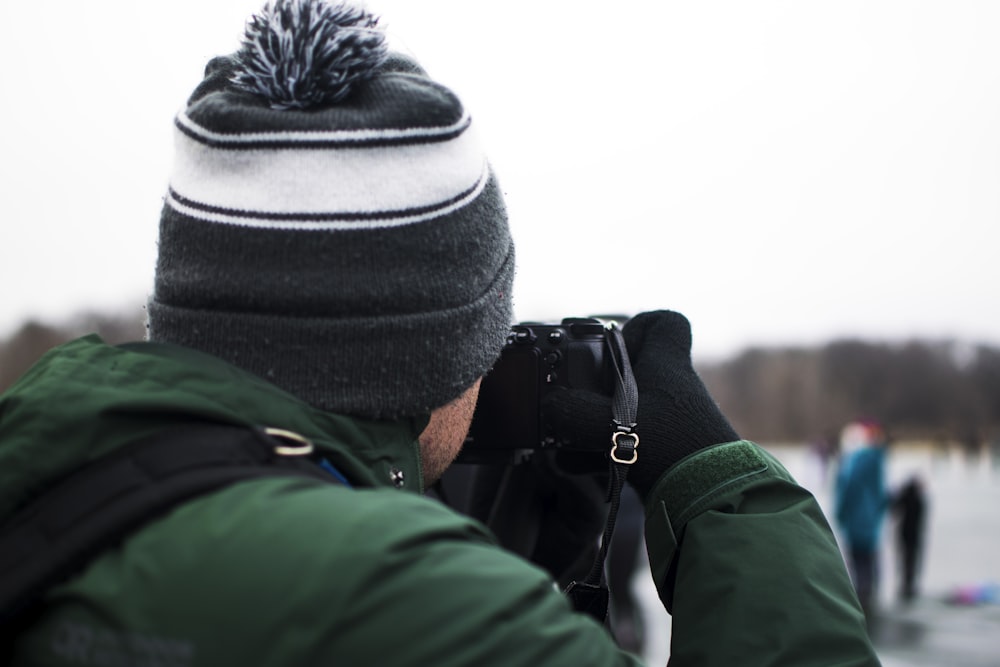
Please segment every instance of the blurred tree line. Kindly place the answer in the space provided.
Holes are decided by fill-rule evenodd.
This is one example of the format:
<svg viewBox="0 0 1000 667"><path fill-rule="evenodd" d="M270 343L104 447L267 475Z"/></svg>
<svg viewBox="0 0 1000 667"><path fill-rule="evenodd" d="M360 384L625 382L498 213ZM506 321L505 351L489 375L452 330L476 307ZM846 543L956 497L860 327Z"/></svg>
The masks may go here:
<svg viewBox="0 0 1000 667"><path fill-rule="evenodd" d="M953 342L912 341L899 344L841 340L815 347L750 348L727 360L698 364L699 373L740 435L761 442L805 443L822 439L835 443L844 424L860 417L874 417L886 425L892 438L957 443L974 448L1000 439L1000 347L968 346ZM97 333L111 344L144 338L144 314L137 309L127 314L84 313L58 326L29 321L0 343L0 391L4 390L51 347L87 333Z"/></svg>
<svg viewBox="0 0 1000 667"><path fill-rule="evenodd" d="M116 344L129 341L142 340L145 335L144 311L138 310L125 314L112 314L92 312L81 313L58 325L43 323L34 320L28 321L7 338L0 341L0 391L5 390L47 351L53 347L86 334L97 333L108 343Z"/></svg>
<svg viewBox="0 0 1000 667"><path fill-rule="evenodd" d="M805 442L822 440L836 444L841 427L859 417L873 417L885 425L891 439L929 441L940 445L955 444L974 450L1000 439L1000 348L915 340L897 344L868 342L860 340L838 340L818 347L750 348L731 359L698 367L701 376L740 435L762 442Z"/></svg>

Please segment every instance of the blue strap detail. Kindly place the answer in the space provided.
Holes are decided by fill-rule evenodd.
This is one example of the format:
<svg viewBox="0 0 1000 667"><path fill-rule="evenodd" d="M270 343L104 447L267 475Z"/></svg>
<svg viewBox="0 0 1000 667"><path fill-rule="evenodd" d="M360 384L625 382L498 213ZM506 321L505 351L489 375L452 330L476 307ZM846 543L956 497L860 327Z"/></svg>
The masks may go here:
<svg viewBox="0 0 1000 667"><path fill-rule="evenodd" d="M350 488L353 487L343 474L337 469L325 458L321 458L318 465L344 485Z"/></svg>

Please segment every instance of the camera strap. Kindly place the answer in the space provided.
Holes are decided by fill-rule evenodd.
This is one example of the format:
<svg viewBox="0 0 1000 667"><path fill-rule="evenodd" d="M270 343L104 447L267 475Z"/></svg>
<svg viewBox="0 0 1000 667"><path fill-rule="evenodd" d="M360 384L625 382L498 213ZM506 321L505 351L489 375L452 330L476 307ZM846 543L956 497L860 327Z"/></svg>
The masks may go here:
<svg viewBox="0 0 1000 667"><path fill-rule="evenodd" d="M590 614L602 623L606 623L610 595L604 572L604 566L614 531L622 491L629 468L638 458L639 435L635 433L638 398L638 392L621 330L613 323L608 327L605 339L609 350L609 356L614 373L615 386L612 403L612 418L610 439L608 500L610 507L599 550L592 568L583 581L574 581L564 591L577 610Z"/></svg>

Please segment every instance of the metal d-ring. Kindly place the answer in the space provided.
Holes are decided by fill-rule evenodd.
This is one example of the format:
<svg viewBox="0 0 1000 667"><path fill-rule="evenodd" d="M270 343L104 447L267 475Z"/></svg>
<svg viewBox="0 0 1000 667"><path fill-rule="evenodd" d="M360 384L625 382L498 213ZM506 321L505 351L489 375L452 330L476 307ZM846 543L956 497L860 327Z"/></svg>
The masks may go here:
<svg viewBox="0 0 1000 667"><path fill-rule="evenodd" d="M612 434L612 440L613 446L610 455L615 462L629 465L635 463L637 459L637 448L639 444L639 438L637 434L623 431L617 431ZM628 460L619 458L617 454L618 444L618 438L623 435L627 436L633 439L632 452L632 457Z"/></svg>
<svg viewBox="0 0 1000 667"><path fill-rule="evenodd" d="M273 437L294 442L299 444L289 446L287 445L276 445L273 450L277 455L286 456L303 456L311 454L314 450L314 445L310 440L299 434L291 431L272 427L264 427L264 433Z"/></svg>

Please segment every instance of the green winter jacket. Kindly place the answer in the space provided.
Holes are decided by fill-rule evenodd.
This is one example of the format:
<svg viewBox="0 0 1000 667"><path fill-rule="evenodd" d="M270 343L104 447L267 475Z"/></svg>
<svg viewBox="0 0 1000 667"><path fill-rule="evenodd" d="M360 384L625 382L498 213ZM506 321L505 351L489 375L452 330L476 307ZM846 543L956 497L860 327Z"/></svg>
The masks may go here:
<svg viewBox="0 0 1000 667"><path fill-rule="evenodd" d="M175 346L142 342L113 348L90 336L52 351L0 398L0 523L60 477L134 439L182 422L198 420L281 427L309 437L351 482L351 487L289 477L244 481L190 501L146 525L48 594L44 613L14 643L12 665L195 667L256 666L529 666L636 665L639 659L619 650L602 626L573 611L544 571L496 546L486 528L423 495L416 439L426 421L373 422L320 412L269 384L209 356ZM819 506L770 455L749 442L714 447L677 464L661 480L647 505L646 534L656 585L673 616L671 665L878 665L839 552ZM401 475L402 490L390 482Z"/></svg>

